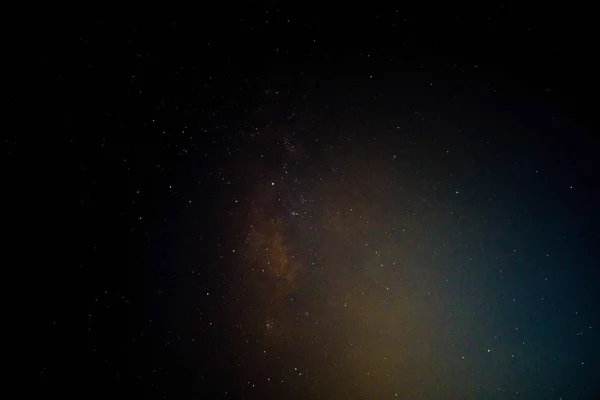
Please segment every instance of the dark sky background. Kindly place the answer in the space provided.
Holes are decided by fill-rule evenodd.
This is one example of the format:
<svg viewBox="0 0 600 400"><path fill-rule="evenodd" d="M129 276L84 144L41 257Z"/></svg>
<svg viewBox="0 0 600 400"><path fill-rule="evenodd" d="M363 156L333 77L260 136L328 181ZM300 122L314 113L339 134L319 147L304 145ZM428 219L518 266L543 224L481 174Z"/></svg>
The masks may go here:
<svg viewBox="0 0 600 400"><path fill-rule="evenodd" d="M600 389L600 266L597 109L597 35L591 9L528 9L497 3L477 8L321 5L249 2L185 10L177 18L165 12L147 17L109 10L79 14L35 13L22 37L32 45L14 45L14 81L20 89L7 95L19 124L4 140L14 204L27 217L13 235L27 243L20 257L31 290L33 381L45 394L71 398L130 396L135 398L314 399L599 399Z"/></svg>

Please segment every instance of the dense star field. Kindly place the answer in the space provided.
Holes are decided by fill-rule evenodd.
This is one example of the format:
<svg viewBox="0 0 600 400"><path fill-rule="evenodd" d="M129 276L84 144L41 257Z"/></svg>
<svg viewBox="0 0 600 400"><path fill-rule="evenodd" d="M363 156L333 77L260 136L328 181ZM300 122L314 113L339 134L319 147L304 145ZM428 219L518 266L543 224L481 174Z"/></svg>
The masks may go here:
<svg viewBox="0 0 600 400"><path fill-rule="evenodd" d="M31 172L50 195L38 234L59 243L43 254L57 266L35 270L36 315L35 382L46 393L81 398L132 396L139 398L321 399L597 399L600 392L600 278L597 120L593 114L597 63L590 54L592 31L579 14L562 13L562 25L553 23L559 14L538 15L499 4L480 10L441 10L437 17L415 9L347 10L347 14L293 10L271 3L249 3L231 10L206 9L195 18L130 19L100 16L52 25L40 39L39 112L36 120L51 127L55 137L38 139L40 168L31 169L28 136L8 138L7 160L24 173Z"/></svg>

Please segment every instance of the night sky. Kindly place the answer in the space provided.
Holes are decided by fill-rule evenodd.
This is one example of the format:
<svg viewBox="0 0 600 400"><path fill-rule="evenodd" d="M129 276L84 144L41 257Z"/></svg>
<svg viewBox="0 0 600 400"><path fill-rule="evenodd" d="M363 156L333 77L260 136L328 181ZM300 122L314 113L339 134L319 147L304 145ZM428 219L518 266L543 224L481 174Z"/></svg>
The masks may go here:
<svg viewBox="0 0 600 400"><path fill-rule="evenodd" d="M42 393L69 398L362 399L600 399L600 234L597 101L598 57L590 9L526 9L499 3L477 8L322 5L247 2L187 10L175 18L165 11L150 18L109 9L72 18L41 13L29 19L31 46L14 46L17 92L8 95L20 126L3 137L11 192L20 195L9 210L25 210L15 235L28 243L18 259L26 275L27 303L32 306L31 375Z"/></svg>

